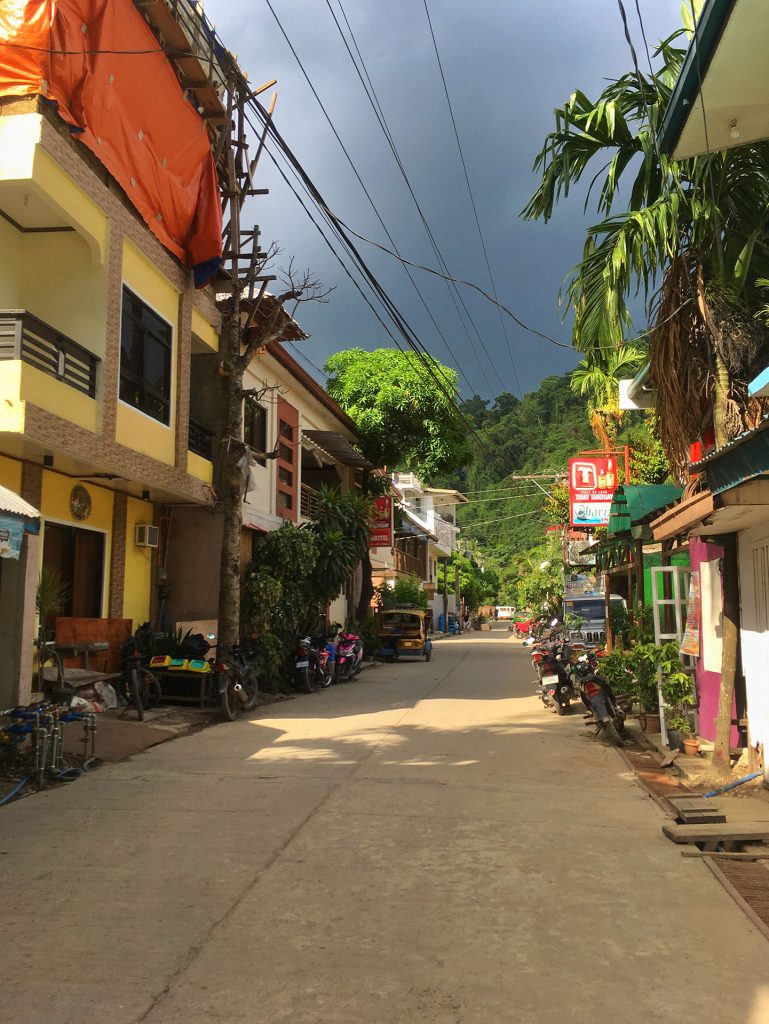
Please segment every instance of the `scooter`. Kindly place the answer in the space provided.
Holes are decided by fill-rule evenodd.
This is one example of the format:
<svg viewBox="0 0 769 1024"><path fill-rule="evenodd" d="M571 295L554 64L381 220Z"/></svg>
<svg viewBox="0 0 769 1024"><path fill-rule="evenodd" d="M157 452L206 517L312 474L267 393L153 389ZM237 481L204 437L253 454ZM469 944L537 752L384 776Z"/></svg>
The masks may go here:
<svg viewBox="0 0 769 1024"><path fill-rule="evenodd" d="M336 644L335 677L339 680L353 678L361 671L363 656L363 643L361 637L356 634L344 631L339 633Z"/></svg>
<svg viewBox="0 0 769 1024"><path fill-rule="evenodd" d="M602 730L612 743L619 747L624 747L625 723L625 713L619 705L609 682L595 672L596 658L590 655L582 655L577 662L576 671L580 689L580 695L586 708L593 716L598 732Z"/></svg>

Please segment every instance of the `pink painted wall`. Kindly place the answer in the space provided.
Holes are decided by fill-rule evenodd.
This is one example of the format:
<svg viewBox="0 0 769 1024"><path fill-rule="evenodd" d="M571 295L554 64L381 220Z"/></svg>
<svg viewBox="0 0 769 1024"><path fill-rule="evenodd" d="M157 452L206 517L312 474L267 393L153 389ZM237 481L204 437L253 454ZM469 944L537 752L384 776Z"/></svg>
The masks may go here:
<svg viewBox="0 0 769 1024"><path fill-rule="evenodd" d="M715 722L717 714L721 676L719 672L705 670L702 655L696 662L695 675L699 704L699 734L706 740L715 741ZM692 571L700 571L701 563L723 557L723 550L721 546L705 542L697 537L691 537L689 546ZM703 636L703 623L701 619L700 626L700 651L707 643L707 637ZM736 727L732 729L731 744L737 746L739 739ZM736 718L736 708L733 706L733 718Z"/></svg>

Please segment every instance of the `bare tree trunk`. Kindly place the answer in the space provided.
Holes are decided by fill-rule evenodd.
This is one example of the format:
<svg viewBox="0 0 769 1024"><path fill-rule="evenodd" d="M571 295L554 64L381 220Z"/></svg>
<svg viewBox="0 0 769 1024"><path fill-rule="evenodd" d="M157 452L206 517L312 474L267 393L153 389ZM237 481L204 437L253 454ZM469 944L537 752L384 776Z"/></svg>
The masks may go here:
<svg viewBox="0 0 769 1024"><path fill-rule="evenodd" d="M372 575L372 566L369 549L364 553L361 563L362 572L361 591L356 613L356 619L359 625L362 626L371 613L370 609L374 591Z"/></svg>
<svg viewBox="0 0 769 1024"><path fill-rule="evenodd" d="M720 775L726 775L730 770L730 744L737 664L739 617L739 599L737 545L736 535L732 534L720 538L724 551L722 576L723 582L722 650L721 678L716 725L716 735L713 758L713 770Z"/></svg>
<svg viewBox="0 0 769 1024"><path fill-rule="evenodd" d="M730 382L728 370L716 345L715 350L715 372L713 410L714 427L716 444L719 448L727 444L730 439L726 428L725 417L730 389Z"/></svg>
<svg viewBox="0 0 769 1024"><path fill-rule="evenodd" d="M727 443L729 439L725 420L730 388L729 372L721 353L721 333L715 320L706 297L702 265L697 267L697 302L699 310L711 339L714 360L715 372L713 399L713 418L716 446L720 448Z"/></svg>
<svg viewBox="0 0 769 1024"><path fill-rule="evenodd" d="M444 570L444 575L442 595L443 599L444 626L443 633L449 633L448 622L448 570L449 562L448 558L443 558Z"/></svg>
<svg viewBox="0 0 769 1024"><path fill-rule="evenodd" d="M226 410L220 443L220 472L219 477L220 499L223 505L223 534L220 565L218 634L220 645L230 645L238 643L240 631L240 589L243 477L238 464L245 450L241 441L243 428L242 393L243 371L240 366L241 331L239 318L231 310L225 318L221 339L223 364L229 374L226 384Z"/></svg>
<svg viewBox="0 0 769 1024"><path fill-rule="evenodd" d="M455 596L457 620L459 629L461 633L461 599L460 578L459 565L455 562Z"/></svg>

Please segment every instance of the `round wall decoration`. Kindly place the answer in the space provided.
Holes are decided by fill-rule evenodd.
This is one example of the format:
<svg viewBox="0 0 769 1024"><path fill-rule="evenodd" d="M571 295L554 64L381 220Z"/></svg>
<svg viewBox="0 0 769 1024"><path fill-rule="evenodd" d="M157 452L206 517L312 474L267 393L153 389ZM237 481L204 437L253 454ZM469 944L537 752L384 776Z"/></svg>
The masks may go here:
<svg viewBox="0 0 769 1024"><path fill-rule="evenodd" d="M91 497L86 488L81 485L77 485L73 487L70 496L70 511L74 518L78 520L84 520L88 518L92 510L92 502Z"/></svg>

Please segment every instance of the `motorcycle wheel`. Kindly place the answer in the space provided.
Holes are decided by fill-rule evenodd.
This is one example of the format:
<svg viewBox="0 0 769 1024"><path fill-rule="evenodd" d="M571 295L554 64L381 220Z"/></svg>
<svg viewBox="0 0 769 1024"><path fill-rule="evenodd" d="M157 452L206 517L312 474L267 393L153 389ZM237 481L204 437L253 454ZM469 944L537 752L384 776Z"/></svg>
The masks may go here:
<svg viewBox="0 0 769 1024"><path fill-rule="evenodd" d="M142 671L142 678L144 691L143 694L143 702L146 708L152 708L158 705L161 700L161 689L160 684L156 677L147 670Z"/></svg>
<svg viewBox="0 0 769 1024"><path fill-rule="evenodd" d="M558 715L561 716L565 715L567 713L568 707L566 704L558 701L556 703L556 710Z"/></svg>
<svg viewBox="0 0 769 1024"><path fill-rule="evenodd" d="M241 679L241 683L246 694L246 701L241 703L241 710L248 711L252 710L256 705L258 700L259 694L258 684L256 680L249 675L245 679Z"/></svg>
<svg viewBox="0 0 769 1024"><path fill-rule="evenodd" d="M221 707L224 718L228 721L235 721L242 706L235 687L237 680L229 673L225 687L220 694Z"/></svg>
<svg viewBox="0 0 769 1024"><path fill-rule="evenodd" d="M612 744L620 748L624 747L623 741L613 722L603 722L604 729Z"/></svg>
<svg viewBox="0 0 769 1024"><path fill-rule="evenodd" d="M328 688L332 683L334 678L333 673L329 672L325 672L322 677L321 684L322 688Z"/></svg>
<svg viewBox="0 0 769 1024"><path fill-rule="evenodd" d="M307 693L314 693L314 688L308 667L300 671L298 678L299 688L303 690Z"/></svg>

